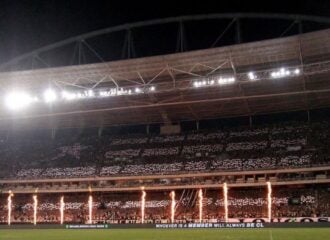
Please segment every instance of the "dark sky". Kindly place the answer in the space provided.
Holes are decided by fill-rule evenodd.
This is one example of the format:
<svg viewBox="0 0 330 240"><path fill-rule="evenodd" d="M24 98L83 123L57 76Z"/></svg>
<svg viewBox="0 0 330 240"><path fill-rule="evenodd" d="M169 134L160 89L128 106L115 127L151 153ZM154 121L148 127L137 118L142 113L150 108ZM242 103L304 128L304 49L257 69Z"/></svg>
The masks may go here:
<svg viewBox="0 0 330 240"><path fill-rule="evenodd" d="M231 12L272 12L287 13L330 16L330 1L328 0L273 1L269 0L259 1L243 0L239 1L235 0L217 0L211 1L203 0L197 1L193 0L185 1L169 1L153 0L148 1L138 0L104 1L92 0L88 1L82 0L1 0L0 5L0 62L4 62L15 56L42 46L73 36L93 30L124 23L156 18L193 14Z"/></svg>

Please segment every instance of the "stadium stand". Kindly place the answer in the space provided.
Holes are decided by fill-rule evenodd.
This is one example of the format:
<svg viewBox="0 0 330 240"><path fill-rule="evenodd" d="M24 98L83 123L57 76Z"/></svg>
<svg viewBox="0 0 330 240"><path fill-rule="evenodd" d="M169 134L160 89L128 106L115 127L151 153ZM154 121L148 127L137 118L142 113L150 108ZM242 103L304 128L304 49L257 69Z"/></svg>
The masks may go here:
<svg viewBox="0 0 330 240"><path fill-rule="evenodd" d="M310 116L318 111L330 106L329 90L329 29L319 32L228 47L195 51L138 59L131 59L114 62L61 67L54 69L46 68L29 71L0 72L3 86L15 80L37 90L27 99L31 100L30 110L14 113L9 111L18 110L15 101L8 101L10 109L4 110L1 120L0 145L0 223L9 224L10 206L13 223L59 223L60 198L64 196L65 223L142 223L142 197L146 194L145 211L145 223L170 223L170 191L175 191L177 204L175 208L175 222L181 223L200 222L223 222L225 218L224 207L224 190L228 183L228 217L238 219L272 218L317 217L329 217L330 141L330 123L324 116L319 119ZM40 80L52 78L52 83L63 83L64 94L56 89L39 89ZM300 115L303 111L304 118L289 119L278 117L280 121L268 122L266 116L277 118L279 113ZM53 102L33 101L43 97L43 92L59 97ZM233 124L239 118L245 118L244 124ZM25 105L19 93L19 104Z"/></svg>
<svg viewBox="0 0 330 240"><path fill-rule="evenodd" d="M54 139L18 139L14 138L2 139L0 150L3 154L3 158L8 160L1 164L12 163L8 166L2 166L6 171L7 175L2 177L9 177L21 179L46 178L68 178L98 176L133 175L138 174L169 174L175 172L183 172L224 170L245 170L295 168L328 165L330 159L326 157L327 149L327 144L330 138L329 123L325 122L319 122L307 124L287 122L281 125L273 125L251 128L213 130L166 136L150 136L146 135L138 137L129 135L121 138L119 136L81 137L78 142L78 136L71 141L60 136ZM49 147L53 145L53 151L48 151ZM21 145L19 149L13 146Z"/></svg>
<svg viewBox="0 0 330 240"><path fill-rule="evenodd" d="M318 217L329 216L329 203L330 191L321 187L295 188L275 188L272 200L274 217ZM138 223L140 220L140 210L141 204L140 197L137 193L133 194L115 193L95 193L93 204L94 217L93 221L100 223ZM265 189L259 188L253 189L234 189L229 192L229 199L228 203L229 207L230 218L267 218L267 201L265 198ZM169 223L170 219L169 211L170 205L169 193L152 192L147 194L146 207L146 221L152 223L162 222ZM65 195L65 221L70 222L83 223L87 221L88 213L87 195L82 193ZM184 196L178 200L176 214L176 222L196 222L198 218L198 204L196 198L196 192L192 191L182 191L177 194ZM219 197L219 191L213 190L207 190L203 202L203 218L204 222L218 222L223 221L224 214L223 209L224 202L222 197ZM59 203L60 195L42 194L39 195L38 218L38 223L57 223L59 220ZM32 222L32 215L33 207L31 195L23 195L15 197L15 201L13 217L13 222L20 223L27 223ZM5 204L1 204L0 211L1 215L0 222L5 224L7 208ZM292 203L293 198L298 202ZM1 203L5 203L3 197Z"/></svg>

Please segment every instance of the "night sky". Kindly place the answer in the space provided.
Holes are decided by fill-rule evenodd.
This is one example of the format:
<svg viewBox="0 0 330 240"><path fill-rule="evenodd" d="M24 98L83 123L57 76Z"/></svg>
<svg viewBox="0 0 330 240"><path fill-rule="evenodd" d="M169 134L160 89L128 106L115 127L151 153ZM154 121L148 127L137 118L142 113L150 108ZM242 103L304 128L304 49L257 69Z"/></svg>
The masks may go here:
<svg viewBox="0 0 330 240"><path fill-rule="evenodd" d="M2 0L0 3L0 62L5 62L13 57L51 43L73 36L94 30L120 24L143 20L192 14L236 12L265 12L303 14L325 16L330 17L330 1L326 0L274 1L269 0L259 1L243 0L239 1L235 0L226 1L220 0L208 1L204 0L197 1L193 0L187 1L162 1L158 0L150 1L135 0L128 1L124 0L118 1L103 1L93 0L89 1L79 0Z"/></svg>

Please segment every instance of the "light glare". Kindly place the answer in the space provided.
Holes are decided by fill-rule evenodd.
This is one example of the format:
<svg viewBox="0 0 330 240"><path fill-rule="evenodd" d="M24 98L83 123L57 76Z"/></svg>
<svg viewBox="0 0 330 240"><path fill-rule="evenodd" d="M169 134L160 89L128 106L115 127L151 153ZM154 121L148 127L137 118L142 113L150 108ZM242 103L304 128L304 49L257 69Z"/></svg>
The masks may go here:
<svg viewBox="0 0 330 240"><path fill-rule="evenodd" d="M255 74L253 73L255 72L250 72L249 71L248 76L250 80L255 80L257 78Z"/></svg>
<svg viewBox="0 0 330 240"><path fill-rule="evenodd" d="M62 91L62 98L66 100L73 100L77 98L76 94L64 91Z"/></svg>
<svg viewBox="0 0 330 240"><path fill-rule="evenodd" d="M273 78L280 78L288 76L297 75L301 74L300 73L300 69L298 68L297 68L293 70L287 70L286 68L282 68L277 71L274 71L270 73L270 76Z"/></svg>
<svg viewBox="0 0 330 240"><path fill-rule="evenodd" d="M33 98L28 94L24 92L19 91L15 92L12 92L5 96L5 103L6 107L12 110L19 110L23 109L29 105L33 102L37 100Z"/></svg>
<svg viewBox="0 0 330 240"><path fill-rule="evenodd" d="M218 84L220 85L224 85L229 84L235 82L235 78L234 77L230 77L224 78L220 77L218 80Z"/></svg>
<svg viewBox="0 0 330 240"><path fill-rule="evenodd" d="M48 89L44 92L43 96L44 94L44 99L46 103L50 103L56 101L57 99L57 95L54 90L50 89Z"/></svg>

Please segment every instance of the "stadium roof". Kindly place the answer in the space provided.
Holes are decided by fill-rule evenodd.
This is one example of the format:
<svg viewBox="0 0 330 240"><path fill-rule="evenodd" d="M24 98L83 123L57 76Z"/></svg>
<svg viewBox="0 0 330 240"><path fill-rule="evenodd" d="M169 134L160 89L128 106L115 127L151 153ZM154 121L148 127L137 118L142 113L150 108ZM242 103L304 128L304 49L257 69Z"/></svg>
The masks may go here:
<svg viewBox="0 0 330 240"><path fill-rule="evenodd" d="M304 110L330 106L330 29L316 32L302 34L294 36L217 48L150 57L82 65L0 73L1 91L3 96L9 89L22 89L39 92L51 85L59 90L90 89L117 87L145 88L149 86L154 86L156 91L138 94L115 96L106 98L82 99L75 101L56 103L51 105L41 104L32 107L20 112L11 113L4 108L0 109L0 121L1 127L43 127L47 128L62 127L102 126L124 124L167 123L180 121L263 114L285 111ZM217 79L223 76L233 76L237 81L226 85L211 85L199 87L194 87L194 82L206 79ZM282 68L290 70L299 69L300 74L276 78L271 78L271 73ZM250 72L256 75L256 79L249 79Z"/></svg>

